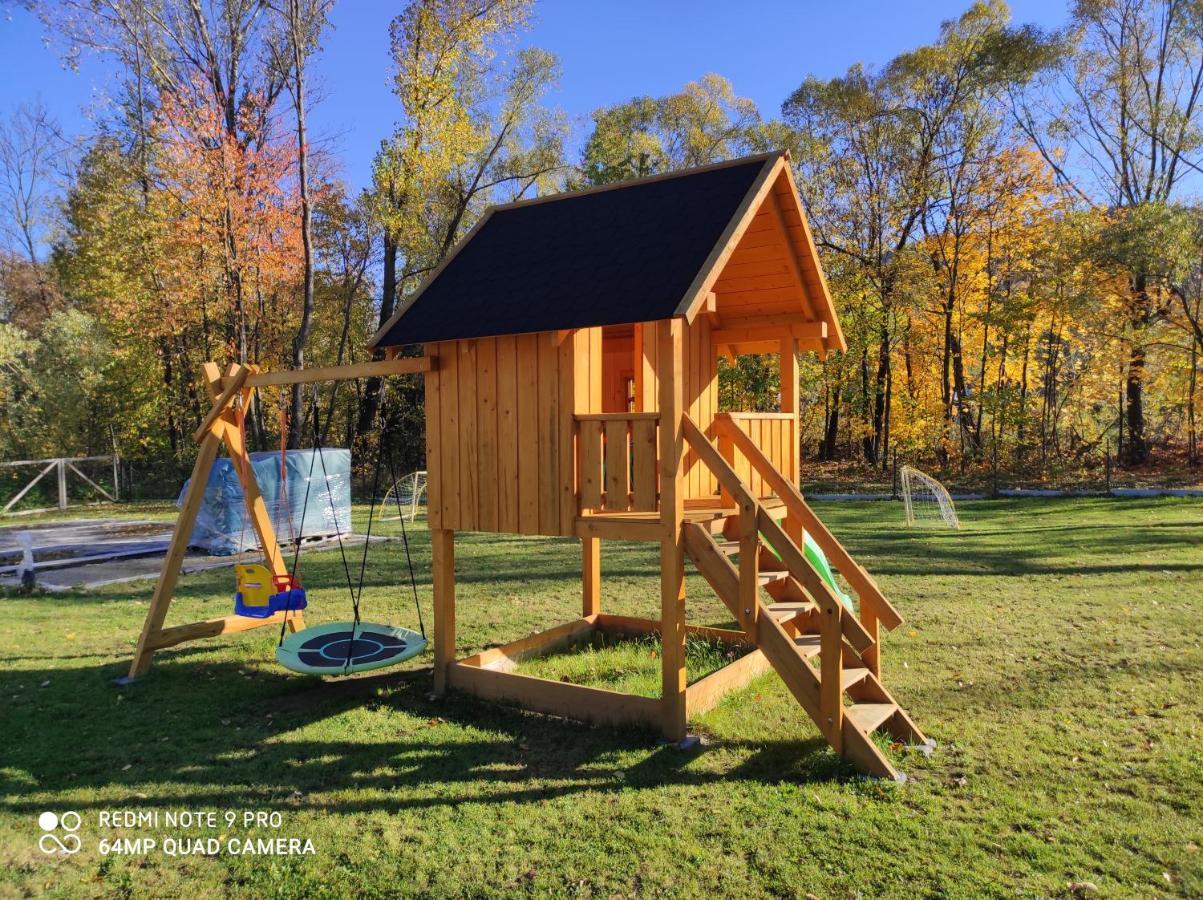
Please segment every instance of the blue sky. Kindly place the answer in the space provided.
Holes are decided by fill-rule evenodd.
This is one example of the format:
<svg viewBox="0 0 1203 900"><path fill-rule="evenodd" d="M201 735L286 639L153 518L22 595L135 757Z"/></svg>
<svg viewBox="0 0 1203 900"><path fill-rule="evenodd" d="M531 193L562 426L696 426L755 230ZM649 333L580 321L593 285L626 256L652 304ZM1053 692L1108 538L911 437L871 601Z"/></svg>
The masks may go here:
<svg viewBox="0 0 1203 900"><path fill-rule="evenodd" d="M583 133L590 110L641 94L666 94L711 70L729 77L740 94L754 99L766 115L776 114L783 99L808 74L835 76L857 61L880 65L897 53L934 39L941 21L958 15L970 0L865 0L861 2L735 2L659 0L541 0L535 26L522 43L540 46L561 56L562 84L548 101L566 111ZM354 187L363 187L369 179L371 158L396 120L396 103L389 90L388 21L402 5L400 1L339 0L332 17L335 26L317 63L322 99L310 116L316 132L344 162L344 178ZM31 14L15 9L0 24L0 113L38 96L70 133L86 132L106 97L107 71L103 63L88 58L77 72L63 70L57 50L44 46L41 26ZM1011 4L1015 20L1053 28L1064 22L1067 8L1060 1L1016 0Z"/></svg>

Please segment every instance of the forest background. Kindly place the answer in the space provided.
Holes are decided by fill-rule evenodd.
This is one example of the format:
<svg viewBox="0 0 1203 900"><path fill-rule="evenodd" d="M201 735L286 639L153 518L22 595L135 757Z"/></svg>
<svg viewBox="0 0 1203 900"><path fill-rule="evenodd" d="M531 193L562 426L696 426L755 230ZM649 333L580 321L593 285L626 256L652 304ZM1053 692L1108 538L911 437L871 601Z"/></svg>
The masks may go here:
<svg viewBox="0 0 1203 900"><path fill-rule="evenodd" d="M804 74L776 109L762 110L718 71L669 92L594 109L583 130L547 99L562 74L555 53L530 45L533 0L410 0L388 24L394 108L382 111L370 187L351 191L335 142L312 139L311 109L339 98L325 95L313 69L331 27L332 0L23 0L67 65L102 56L117 74L90 133L70 136L38 100L13 107L0 122L0 460L119 453L139 496L173 495L196 450L189 436L209 406L199 375L203 360L241 361L273 369L364 361L365 343L491 204L699 165L766 150L788 149L849 344L846 354L802 358L804 481L882 482L899 460L935 470L957 484L1068 484L1115 478L1160 483L1197 482L1203 341L1203 108L1203 3L1180 0L1080 0L1055 32L1015 22L1002 0L983 0L944 24L930 42L886 61L858 62L834 79ZM355 447L361 461L383 446L405 472L423 466L422 389L417 377L376 382L262 393L247 417L248 438L255 450L323 443ZM720 365L720 396L727 409L770 410L778 403L775 359L749 356Z"/></svg>

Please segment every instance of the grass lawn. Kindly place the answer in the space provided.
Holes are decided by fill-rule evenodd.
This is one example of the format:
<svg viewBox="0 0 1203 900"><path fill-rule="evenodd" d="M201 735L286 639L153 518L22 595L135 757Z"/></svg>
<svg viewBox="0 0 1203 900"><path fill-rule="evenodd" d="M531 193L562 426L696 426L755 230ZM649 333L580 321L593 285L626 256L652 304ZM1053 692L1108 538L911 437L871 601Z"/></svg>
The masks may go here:
<svg viewBox="0 0 1203 900"><path fill-rule="evenodd" d="M906 786L863 780L841 766L773 673L693 723L703 746L680 752L645 733L587 728L464 698L429 700L429 654L397 670L333 682L292 675L274 665L271 629L165 651L141 683L119 690L152 585L119 585L90 594L0 598L0 895L265 896L574 894L584 896L1053 896L1098 892L1103 896L1203 896L1203 505L1197 500L1078 500L961 503L962 533L907 532L896 503L821 504L816 509L871 571L908 620L884 643L885 682L939 746L934 756L905 755ZM460 651L469 653L577 615L579 555L575 542L473 534L458 541ZM529 670L646 693L655 686L657 647L646 640L530 663ZM659 607L656 547L603 544L603 606L613 612L653 616ZM416 626L399 543L375 548L363 599L364 619ZM167 811L280 811L280 828L100 828L107 810ZM337 551L304 557L312 622L345 618L351 609ZM212 571L185 577L169 623L227 614L232 606L232 574ZM119 837L222 837L220 855L99 854L98 840ZM40 853L37 817L44 810L80 812L84 850L64 860ZM227 839L244 836L309 838L316 852L308 856L250 856L225 852ZM699 578L690 576L690 620L723 625L730 619ZM413 541L422 603L430 622L429 540L420 528ZM703 645L690 654L701 667L717 664Z"/></svg>

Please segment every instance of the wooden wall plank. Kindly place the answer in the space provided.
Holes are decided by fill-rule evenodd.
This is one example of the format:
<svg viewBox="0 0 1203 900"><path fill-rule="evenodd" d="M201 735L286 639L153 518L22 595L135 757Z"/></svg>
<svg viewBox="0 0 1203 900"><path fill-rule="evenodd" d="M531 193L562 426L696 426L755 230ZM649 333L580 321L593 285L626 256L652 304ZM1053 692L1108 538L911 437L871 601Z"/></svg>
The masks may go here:
<svg viewBox="0 0 1203 900"><path fill-rule="evenodd" d="M478 490L478 464L479 448L477 430L477 413L476 392L477 340L463 340L458 342L458 373L460 432L460 494L459 498L460 512L459 530L473 531L478 529L476 502Z"/></svg>
<svg viewBox="0 0 1203 900"><path fill-rule="evenodd" d="M478 455L477 502L478 517L477 526L479 530L494 532L498 530L498 478L499 474L498 451L498 425L497 338L488 338L477 341L477 430L479 449Z"/></svg>
<svg viewBox="0 0 1203 900"><path fill-rule="evenodd" d="M602 423L595 420L588 420L580 424L579 442L581 509L596 510L601 508L602 480Z"/></svg>
<svg viewBox="0 0 1203 900"><path fill-rule="evenodd" d="M588 337L585 329L577 329L561 337L558 347L559 389L556 439L559 445L559 476L557 496L559 514L558 535L575 535L575 522L578 510L575 441L575 413L577 408L578 392L584 397L583 387L588 383Z"/></svg>
<svg viewBox="0 0 1203 900"><path fill-rule="evenodd" d="M538 345L536 335L528 334L516 337L516 357L518 392L518 493L518 532L524 534L539 534L539 480L540 476L538 403L539 399Z"/></svg>
<svg viewBox="0 0 1203 900"><path fill-rule="evenodd" d="M605 456L606 508L611 512L626 511L629 505L628 500L629 485L628 474L629 461L628 444L628 422L624 420L612 420L604 422L606 443Z"/></svg>
<svg viewBox="0 0 1203 900"><path fill-rule="evenodd" d="M657 509L657 431L656 422L651 420L636 420L632 424L633 472L632 478L633 506L634 511L653 511Z"/></svg>
<svg viewBox="0 0 1203 900"><path fill-rule="evenodd" d="M641 404L637 411L652 412L659 410L658 388L656 362L658 349L657 336L657 327L655 323L646 323L641 328L642 345L640 349L641 357L642 386Z"/></svg>
<svg viewBox="0 0 1203 900"><path fill-rule="evenodd" d="M501 532L515 533L519 531L518 489L519 485L518 458L518 385L516 338L512 336L505 336L497 339L497 382L498 386L497 407L498 424L497 431L498 483L498 527Z"/></svg>
<svg viewBox="0 0 1203 900"><path fill-rule="evenodd" d="M538 358L538 427L539 479L538 483L539 521L539 534L556 535L560 530L558 488L560 483L559 402L559 367L557 337L554 333L537 334Z"/></svg>
<svg viewBox="0 0 1203 900"><path fill-rule="evenodd" d="M435 368L424 373L426 453L425 467L427 472L427 514L428 526L431 530L442 528L442 499L441 480L444 470L441 448L442 418L440 396L440 373L437 366L438 344L432 344L427 351L428 356L436 357Z"/></svg>
<svg viewBox="0 0 1203 900"><path fill-rule="evenodd" d="M459 352L457 342L451 341L438 344L441 369L440 373L442 452L442 465L444 474L442 481L442 528L451 530L458 529L460 525L460 501L462 486L460 479L460 450L458 377L459 373Z"/></svg>

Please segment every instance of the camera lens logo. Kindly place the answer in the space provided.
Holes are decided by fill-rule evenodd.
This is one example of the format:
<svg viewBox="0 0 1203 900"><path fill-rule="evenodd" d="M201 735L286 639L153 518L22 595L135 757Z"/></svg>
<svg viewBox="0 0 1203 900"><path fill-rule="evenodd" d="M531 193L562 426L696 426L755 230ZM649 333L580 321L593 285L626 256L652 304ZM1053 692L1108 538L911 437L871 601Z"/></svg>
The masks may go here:
<svg viewBox="0 0 1203 900"><path fill-rule="evenodd" d="M61 854L68 856L80 851L82 843L80 837L76 834L81 824L81 817L75 811L67 811L60 816L48 810L39 816L38 823L43 832L38 844L43 853L50 855Z"/></svg>

